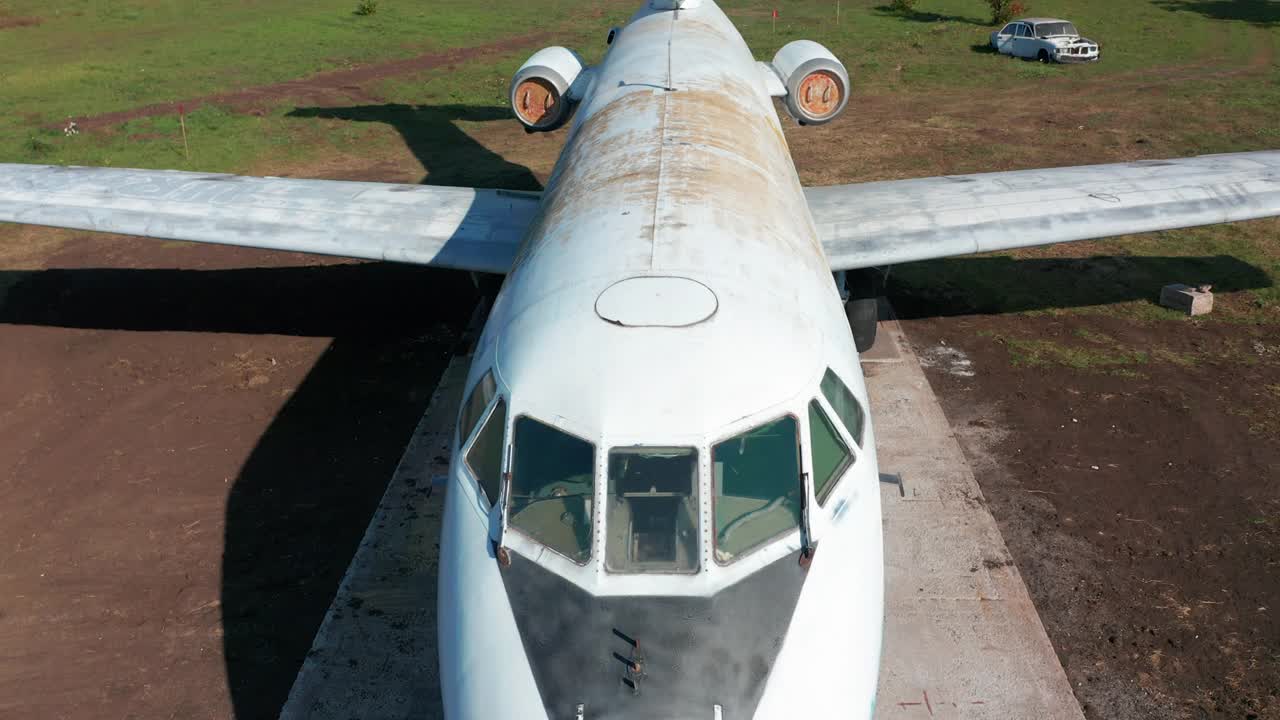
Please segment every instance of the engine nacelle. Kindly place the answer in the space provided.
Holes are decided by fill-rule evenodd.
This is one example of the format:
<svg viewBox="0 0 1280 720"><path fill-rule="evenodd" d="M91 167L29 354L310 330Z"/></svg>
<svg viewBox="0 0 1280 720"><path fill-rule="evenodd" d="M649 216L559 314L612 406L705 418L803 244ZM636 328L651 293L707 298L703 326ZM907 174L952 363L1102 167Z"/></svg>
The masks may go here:
<svg viewBox="0 0 1280 720"><path fill-rule="evenodd" d="M820 44L809 40L798 40L789 43L781 48L774 57L772 66L786 87L785 103L790 115L802 124L821 124L831 121L843 111L848 102L850 85L848 73L842 63L826 48Z"/></svg>
<svg viewBox="0 0 1280 720"><path fill-rule="evenodd" d="M571 116L573 103L577 100L569 90L581 75L585 66L580 56L567 48L555 46L542 49L532 55L514 75L510 91L510 102L516 116L528 131L549 131L558 128Z"/></svg>

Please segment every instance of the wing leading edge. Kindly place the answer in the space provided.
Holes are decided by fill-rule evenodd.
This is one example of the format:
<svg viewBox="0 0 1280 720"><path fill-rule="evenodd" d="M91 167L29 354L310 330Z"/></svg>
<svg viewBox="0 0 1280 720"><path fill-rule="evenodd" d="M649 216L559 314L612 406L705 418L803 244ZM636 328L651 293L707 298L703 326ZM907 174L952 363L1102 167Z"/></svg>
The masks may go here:
<svg viewBox="0 0 1280 720"><path fill-rule="evenodd" d="M538 211L538 194L512 191L144 170L0 164L0 221L400 262L497 273L510 271L525 231ZM831 269L848 270L928 259L1259 218L1280 215L1280 150L1168 160L953 176L809 188L804 191Z"/></svg>
<svg viewBox="0 0 1280 720"><path fill-rule="evenodd" d="M410 263L504 274L511 268L525 230L538 210L538 194L495 190L283 178L264 178L190 172L0 164L0 221L192 241Z"/></svg>
<svg viewBox="0 0 1280 720"><path fill-rule="evenodd" d="M1183 159L979 174L808 188L804 190L822 245L833 270L848 270L958 255L1252 219L1280 215L1280 151L1200 156Z"/></svg>

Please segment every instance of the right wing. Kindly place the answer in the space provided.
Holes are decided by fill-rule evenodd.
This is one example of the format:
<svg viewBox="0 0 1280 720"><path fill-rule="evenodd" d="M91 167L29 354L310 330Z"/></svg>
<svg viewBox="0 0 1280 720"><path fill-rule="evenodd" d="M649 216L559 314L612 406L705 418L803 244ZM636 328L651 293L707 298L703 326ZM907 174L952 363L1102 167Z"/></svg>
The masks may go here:
<svg viewBox="0 0 1280 720"><path fill-rule="evenodd" d="M1181 159L951 176L808 188L804 190L820 240L832 270L848 270L943 257L1228 222L1280 215L1280 151L1203 156Z"/></svg>
<svg viewBox="0 0 1280 720"><path fill-rule="evenodd" d="M243 176L191 172L0 164L0 221L134 235L173 240L205 242L399 262L495 273L509 272L526 229L538 210L538 193L415 185Z"/></svg>

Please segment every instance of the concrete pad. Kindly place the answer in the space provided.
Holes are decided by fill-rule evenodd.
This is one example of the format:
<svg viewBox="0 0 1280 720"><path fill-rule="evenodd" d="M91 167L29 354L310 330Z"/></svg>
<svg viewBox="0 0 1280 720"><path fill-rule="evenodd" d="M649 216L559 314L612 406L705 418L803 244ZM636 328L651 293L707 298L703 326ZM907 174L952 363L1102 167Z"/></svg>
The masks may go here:
<svg viewBox="0 0 1280 720"><path fill-rule="evenodd" d="M881 470L886 563L886 623L876 718L1022 718L1083 720L1082 713L984 498L927 380L898 323L892 319L881 323L877 343L893 345L864 364ZM896 362L881 359L892 352Z"/></svg>
<svg viewBox="0 0 1280 720"><path fill-rule="evenodd" d="M886 632L877 718L1023 718L1079 720L1083 717L974 478L919 365L896 320L882 320L877 344L866 365L882 473L888 473L883 489L887 591ZM285 719L412 718L442 718L436 645L436 576L444 491L431 488L431 477L446 473L448 446L470 358L458 357L451 363L391 482L329 610L281 714Z"/></svg>
<svg viewBox="0 0 1280 720"><path fill-rule="evenodd" d="M432 477L447 475L449 446L471 357L461 356L452 359L390 482L320 628L280 716L285 719L348 720L352 718L408 718L434 720L443 717L437 654L437 577L440 531L443 518L443 487L433 488Z"/></svg>

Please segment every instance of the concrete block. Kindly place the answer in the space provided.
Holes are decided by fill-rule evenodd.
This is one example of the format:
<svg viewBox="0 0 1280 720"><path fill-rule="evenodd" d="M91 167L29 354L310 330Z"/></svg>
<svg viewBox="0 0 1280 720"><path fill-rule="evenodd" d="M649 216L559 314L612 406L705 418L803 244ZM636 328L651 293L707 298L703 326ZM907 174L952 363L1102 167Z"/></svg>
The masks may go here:
<svg viewBox="0 0 1280 720"><path fill-rule="evenodd" d="M1176 283L1162 287L1160 298L1160 304L1165 307L1186 312L1190 316L1208 314L1213 309L1213 297L1210 286L1206 285L1194 287Z"/></svg>

